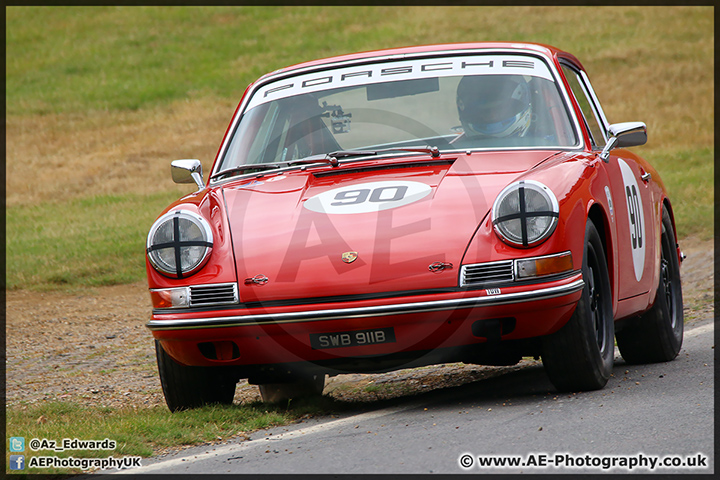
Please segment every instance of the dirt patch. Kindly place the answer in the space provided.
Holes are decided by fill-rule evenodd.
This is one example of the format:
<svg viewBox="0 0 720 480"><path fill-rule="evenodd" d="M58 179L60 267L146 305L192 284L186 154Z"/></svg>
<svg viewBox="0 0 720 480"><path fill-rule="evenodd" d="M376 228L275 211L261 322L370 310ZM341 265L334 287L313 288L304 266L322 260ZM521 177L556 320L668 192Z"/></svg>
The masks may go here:
<svg viewBox="0 0 720 480"><path fill-rule="evenodd" d="M125 405L155 405L163 402L156 371L152 337L144 324L149 317L150 303L146 284L139 284L90 290L82 294L44 293L25 291L7 293L7 366L6 383L8 404L49 400L64 400L96 405L120 406Z"/></svg>
<svg viewBox="0 0 720 480"><path fill-rule="evenodd" d="M6 350L7 354L6 392L8 405L58 400L98 406L127 407L146 407L165 404L157 372L152 335L144 325L149 318L151 308L146 283L108 287L73 294L50 292L12 291L7 294ZM374 375L340 375L329 380L324 393L343 400L366 401L428 391L432 389L458 385L501 373L505 368L458 364L452 364ZM686 323L713 316L713 242L690 238L680 243L688 257L682 268ZM258 388L241 381L236 391L235 402L260 401Z"/></svg>
<svg viewBox="0 0 720 480"><path fill-rule="evenodd" d="M681 250L688 257L682 262L681 269L683 295L686 322L711 317L714 312L714 270L715 266L714 259L714 244L713 240L703 241L695 237L691 237L680 241Z"/></svg>
<svg viewBox="0 0 720 480"><path fill-rule="evenodd" d="M175 186L170 179L170 161L181 158L199 158L207 172L212 164L220 141L235 107L232 102L209 99L189 99L172 103L169 107L117 112L96 111L77 114L53 114L41 116L13 116L7 119L6 134L7 147L6 202L8 206L37 204L49 201L54 202L83 197L89 195L138 193L142 194L157 191L157 180L162 180L164 190L176 190L180 196L187 193L187 187Z"/></svg>

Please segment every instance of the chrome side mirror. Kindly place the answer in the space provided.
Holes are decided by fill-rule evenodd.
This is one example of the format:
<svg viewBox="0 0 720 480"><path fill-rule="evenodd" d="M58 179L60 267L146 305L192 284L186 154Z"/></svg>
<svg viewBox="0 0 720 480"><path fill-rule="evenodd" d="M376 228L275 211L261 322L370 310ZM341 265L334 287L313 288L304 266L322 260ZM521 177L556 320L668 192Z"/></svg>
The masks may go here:
<svg viewBox="0 0 720 480"><path fill-rule="evenodd" d="M609 130L610 138L605 146L599 156L603 161L608 162L610 151L615 148L622 148L643 145L647 142L647 130L646 125L642 122L626 122L610 125Z"/></svg>
<svg viewBox="0 0 720 480"><path fill-rule="evenodd" d="M202 175L202 166L200 161L196 159L183 159L181 160L176 160L171 163L171 170L173 181L176 183L195 183L200 191L205 187Z"/></svg>

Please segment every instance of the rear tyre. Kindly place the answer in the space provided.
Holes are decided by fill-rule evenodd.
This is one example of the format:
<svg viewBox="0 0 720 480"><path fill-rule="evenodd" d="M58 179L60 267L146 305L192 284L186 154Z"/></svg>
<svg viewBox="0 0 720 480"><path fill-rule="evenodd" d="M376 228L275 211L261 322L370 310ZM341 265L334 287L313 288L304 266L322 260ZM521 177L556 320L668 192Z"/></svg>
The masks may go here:
<svg viewBox="0 0 720 480"><path fill-rule="evenodd" d="M157 361L162 388L168 408L173 412L194 408L213 403L228 405L232 404L237 381L222 367L201 367L185 366L178 363L169 356L157 340L155 342Z"/></svg>
<svg viewBox="0 0 720 480"><path fill-rule="evenodd" d="M665 362L672 360L677 356L682 346L684 326L681 282L675 238L671 219L667 210L663 208L661 247L660 278L655 301L650 310L635 319L628 320L623 329L616 334L617 344L623 359L630 364Z"/></svg>
<svg viewBox="0 0 720 480"><path fill-rule="evenodd" d="M611 292L607 265L601 239L592 221L588 219L585 234L585 245L582 268L583 279L585 283L581 297L570 320L558 331L542 338L542 361L549 378L558 391L571 391L594 390L603 388L607 382L612 371L614 356L614 322L612 314Z"/></svg>
<svg viewBox="0 0 720 480"><path fill-rule="evenodd" d="M290 382L286 383L270 383L260 384L259 387L263 402L268 403L279 403L294 399L317 396L321 396L325 385L325 375L314 375L297 378Z"/></svg>

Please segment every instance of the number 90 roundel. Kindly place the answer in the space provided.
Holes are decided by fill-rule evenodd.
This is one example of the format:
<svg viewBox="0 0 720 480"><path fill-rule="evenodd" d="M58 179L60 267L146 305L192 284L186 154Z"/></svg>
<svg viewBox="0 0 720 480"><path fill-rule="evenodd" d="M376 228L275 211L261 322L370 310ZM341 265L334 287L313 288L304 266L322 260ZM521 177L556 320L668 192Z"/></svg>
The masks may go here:
<svg viewBox="0 0 720 480"><path fill-rule="evenodd" d="M639 187L630 167L624 160L618 158L618 164L620 167L624 188L625 198L627 204L628 218L630 230L629 244L632 254L633 268L636 280L639 282L643 276L645 257L646 245L644 241L645 235L645 223L642 198L639 193Z"/></svg>
<svg viewBox="0 0 720 480"><path fill-rule="evenodd" d="M317 212L331 214L356 214L380 211L399 207L410 204L422 199L431 193L432 189L429 185L419 182L395 180L391 181L370 182L332 189L309 198L305 203L305 208Z"/></svg>

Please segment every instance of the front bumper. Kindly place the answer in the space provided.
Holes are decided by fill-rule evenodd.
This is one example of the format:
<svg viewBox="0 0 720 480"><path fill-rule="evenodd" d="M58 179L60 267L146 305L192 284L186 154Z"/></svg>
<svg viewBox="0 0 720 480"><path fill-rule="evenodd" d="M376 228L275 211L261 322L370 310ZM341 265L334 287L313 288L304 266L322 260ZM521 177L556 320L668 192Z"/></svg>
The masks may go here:
<svg viewBox="0 0 720 480"><path fill-rule="evenodd" d="M175 360L186 365L262 365L306 361L323 361L342 358L391 355L403 352L422 351L484 343L488 339L477 335L479 322L512 318L513 330L502 334L502 341L535 337L548 334L560 328L571 315L584 287L581 273L577 272L568 278L546 283L485 290L467 290L371 300L362 300L323 304L284 306L260 306L227 310L155 312L147 326ZM390 327L394 329L394 342L325 349L314 349L309 338L312 334L363 331ZM234 354L213 358L202 345L232 342Z"/></svg>
<svg viewBox="0 0 720 480"><path fill-rule="evenodd" d="M251 313L239 315L216 316L197 318L164 318L152 319L146 325L151 331L188 329L233 327L251 325L278 324L296 322L307 322L361 318L446 311L469 308L489 307L549 299L565 296L579 291L584 287L583 279L576 279L570 283L533 290L501 294L481 293L474 291L470 297L369 306L284 312L268 313Z"/></svg>

